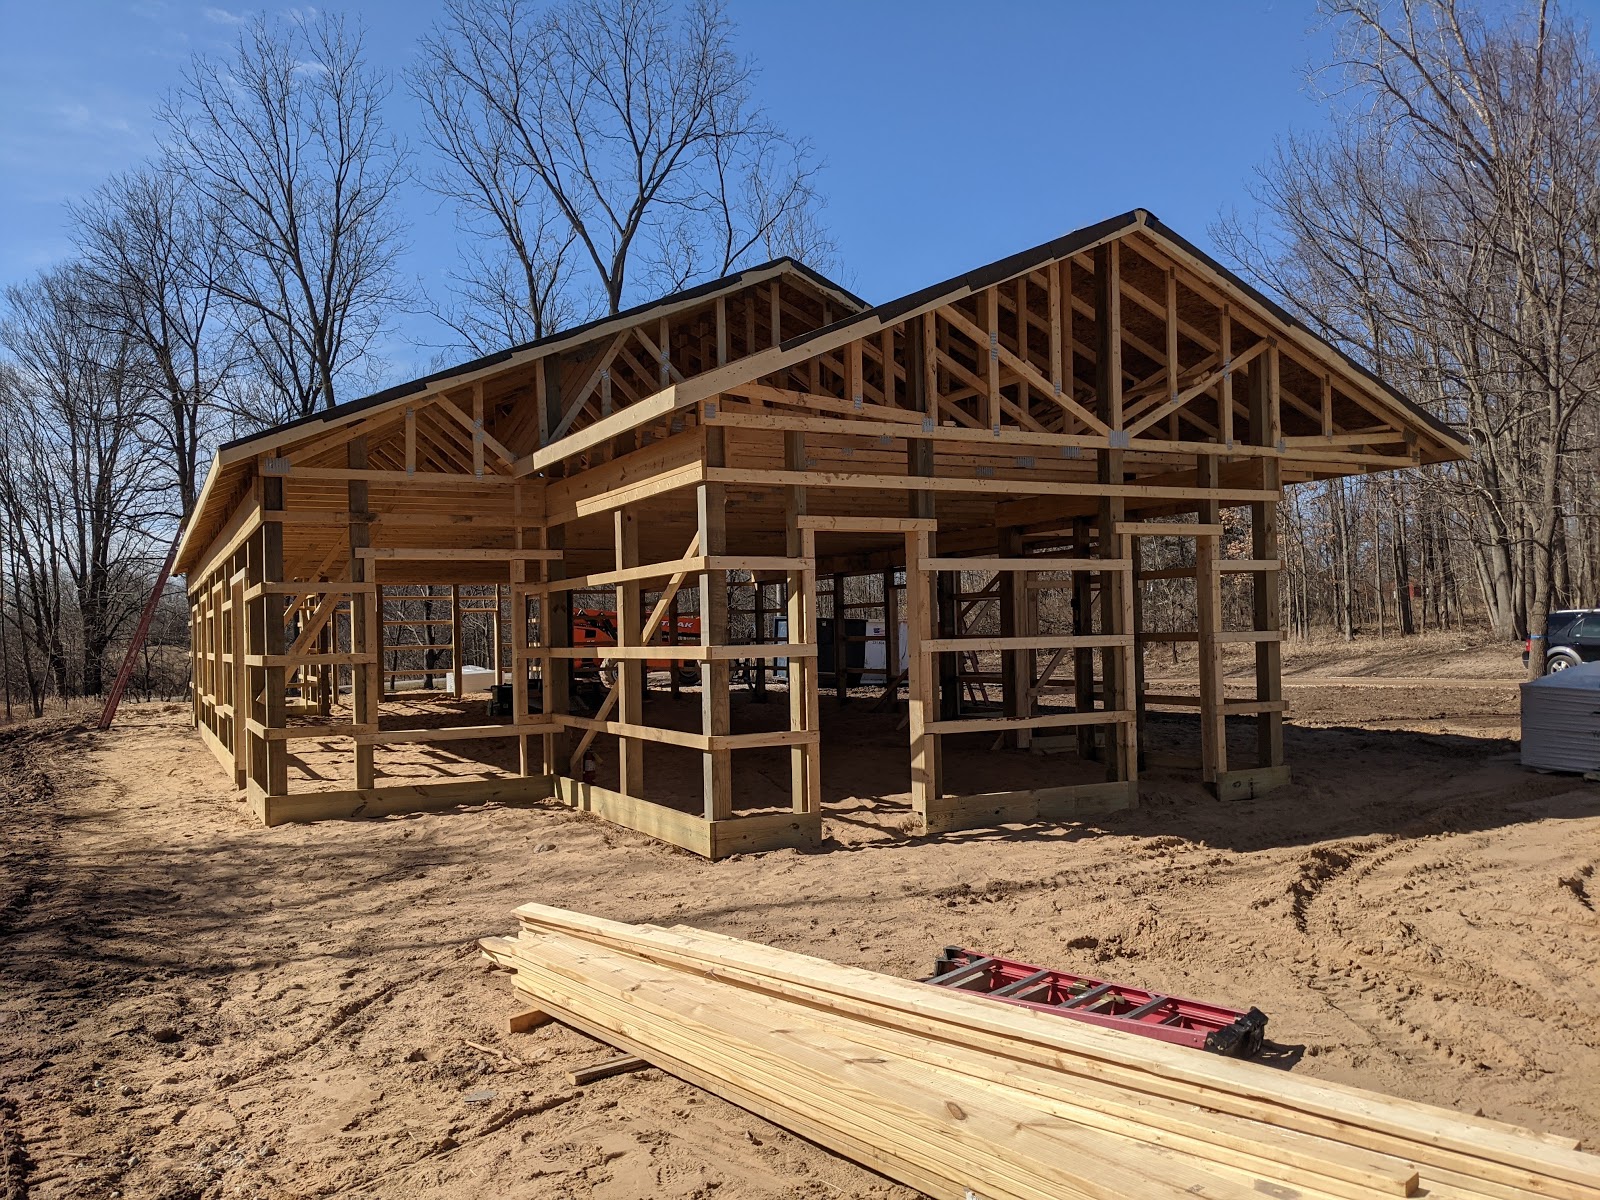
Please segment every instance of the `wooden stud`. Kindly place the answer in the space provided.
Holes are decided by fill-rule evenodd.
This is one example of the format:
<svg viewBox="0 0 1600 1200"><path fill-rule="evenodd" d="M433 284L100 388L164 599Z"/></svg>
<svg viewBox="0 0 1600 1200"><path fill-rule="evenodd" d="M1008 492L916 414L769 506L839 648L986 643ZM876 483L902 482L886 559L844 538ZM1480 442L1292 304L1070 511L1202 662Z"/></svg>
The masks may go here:
<svg viewBox="0 0 1600 1200"><path fill-rule="evenodd" d="M1281 616L1278 570L1265 570L1252 574L1253 630L1265 636L1255 646L1256 700L1274 707L1258 713L1258 767L1269 768L1284 765L1281 663ZM1250 376L1251 433L1265 444L1273 444L1279 435L1278 351L1275 345L1252 368ZM1251 503L1252 553L1256 560L1278 560L1278 503L1274 500ZM1281 462L1275 458L1260 459L1262 489L1281 493Z"/></svg>
<svg viewBox="0 0 1600 1200"><path fill-rule="evenodd" d="M510 1015L507 1020L507 1033L512 1034L527 1032L554 1022L555 1018L545 1010L532 1008Z"/></svg>
<svg viewBox="0 0 1600 1200"><path fill-rule="evenodd" d="M644 723L643 707L646 664L641 659L626 659L616 662L619 719L625 724L640 725ZM647 644L641 636L642 583L626 580L615 587L615 607L616 639L619 647L640 646ZM625 506L613 512L615 564L619 571L639 564L639 530L636 514ZM618 790L627 795L643 798L644 792L643 742L623 736L618 742L619 758Z"/></svg>
<svg viewBox="0 0 1600 1200"><path fill-rule="evenodd" d="M1201 763L1203 780L1214 783L1228 768L1223 662L1221 657L1222 601L1219 536L1202 534L1195 538L1196 565L1194 570L1197 592L1197 643L1201 732ZM1216 455L1197 455L1197 482L1214 487L1219 473ZM1220 528L1220 505L1212 500L1202 501L1198 509L1198 523Z"/></svg>
<svg viewBox="0 0 1600 1200"><path fill-rule="evenodd" d="M712 659L701 664L702 733L709 738L728 734L731 730L729 693L730 669L726 659ZM708 650L728 644L727 571L710 569L698 575L702 647ZM721 484L703 483L696 488L697 520L701 553L708 556L725 554L727 537L725 488ZM704 817L709 821L728 819L733 815L731 754L726 750L708 750L703 757ZM707 463L723 464L726 453L722 429L705 429ZM722 308L719 302L719 353L721 348Z"/></svg>
<svg viewBox="0 0 1600 1200"><path fill-rule="evenodd" d="M571 1085L584 1085L621 1074L630 1073L650 1068L651 1064L643 1058L631 1055L611 1058L599 1063L567 1072L566 1077Z"/></svg>
<svg viewBox="0 0 1600 1200"><path fill-rule="evenodd" d="M1119 243L1113 242L1095 249L1096 319L1099 336L1097 351L1097 418L1114 432L1123 428L1121 299ZM1099 576L1102 632L1117 636L1132 632L1132 595L1125 574L1108 570ZM1102 650L1105 708L1112 711L1133 710L1133 648L1130 640L1128 648ZM1131 558L1126 535L1117 531L1124 518L1126 501L1120 496L1107 495L1099 499L1097 549L1099 557L1114 560ZM1114 726L1107 756L1107 781L1129 781L1136 778L1136 728L1131 722ZM1097 479L1101 484L1120 483L1124 480L1124 450L1109 448L1096 451Z"/></svg>
<svg viewBox="0 0 1600 1200"><path fill-rule="evenodd" d="M923 648L932 637L932 598L929 575L924 566L926 560L932 557L930 535L921 531L906 534L906 589L905 593L908 661L908 724L911 754L911 798L913 810L920 827L925 828L933 807L942 794L937 736L928 730L935 720L935 701L932 655Z"/></svg>

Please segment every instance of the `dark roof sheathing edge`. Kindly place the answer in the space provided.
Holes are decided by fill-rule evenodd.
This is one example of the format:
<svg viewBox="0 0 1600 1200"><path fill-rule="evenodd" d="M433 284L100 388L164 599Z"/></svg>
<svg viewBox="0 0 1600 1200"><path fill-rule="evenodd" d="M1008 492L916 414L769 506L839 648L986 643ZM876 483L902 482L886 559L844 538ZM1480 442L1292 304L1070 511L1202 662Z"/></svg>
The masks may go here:
<svg viewBox="0 0 1600 1200"><path fill-rule="evenodd" d="M465 362L342 404L232 440L219 447L219 452L240 449L256 441L305 425L334 422L409 395L417 394L453 377L479 371L539 348L582 340L589 333L597 334L607 327L633 324L656 308L684 303L736 288L748 277L781 268L790 269L824 290L832 292L863 309L867 302L798 260L785 256L679 291L541 338Z"/></svg>

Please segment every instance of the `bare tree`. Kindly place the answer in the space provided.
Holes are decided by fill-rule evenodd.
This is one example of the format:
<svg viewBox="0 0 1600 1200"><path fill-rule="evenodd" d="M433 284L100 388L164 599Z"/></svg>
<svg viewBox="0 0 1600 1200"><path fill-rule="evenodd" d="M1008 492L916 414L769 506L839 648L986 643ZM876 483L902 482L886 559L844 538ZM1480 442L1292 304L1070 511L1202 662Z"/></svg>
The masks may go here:
<svg viewBox="0 0 1600 1200"><path fill-rule="evenodd" d="M0 346L12 359L0 392L0 499L11 534L9 573L33 642L47 652L54 684L61 694L102 692L105 652L142 603L151 556L148 532L159 502L141 462L137 430L143 418L145 366L137 361L142 348L126 331L104 329L91 315L105 299L88 297L94 281L71 264L6 290Z"/></svg>
<svg viewBox="0 0 1600 1200"><path fill-rule="evenodd" d="M171 473L179 520L187 519L198 495L202 447L222 386L232 366L232 339L223 335L217 272L220 262L220 224L201 209L197 195L164 167L146 166L111 178L89 201L73 209L83 270L91 281L87 296L106 308L90 316L132 336L143 351L139 361L151 371L146 387L159 400L151 406L150 439L157 452L153 462Z"/></svg>
<svg viewBox="0 0 1600 1200"><path fill-rule="evenodd" d="M777 130L750 98L754 68L732 50L728 19L717 0L694 0L676 19L667 0L574 0L546 10L527 0L448 0L444 23L422 42L422 63L411 82L424 107L431 142L447 162L442 188L504 240L523 267L558 261L570 232L611 314L621 310L636 262L654 287L675 287L699 275L727 273L754 251L816 253L829 249L817 221L816 163L809 147ZM543 217L525 220L525 209L541 215L541 205L552 206L563 227L557 233ZM543 243L527 236L538 228L547 232Z"/></svg>
<svg viewBox="0 0 1600 1200"><path fill-rule="evenodd" d="M384 76L364 63L361 33L338 16L325 13L284 22L258 17L246 26L226 63L196 55L181 87L159 110L167 132L167 160L215 209L223 262L218 285L234 307L238 330L281 410L253 415L266 419L295 417L336 405L341 380L370 354L394 308L405 298L394 267L403 233L393 212L394 195L406 177L404 148L385 128L381 110L390 90Z"/></svg>
<svg viewBox="0 0 1600 1200"><path fill-rule="evenodd" d="M1263 171L1257 198L1272 220L1266 232L1231 220L1218 227L1219 239L1248 272L1295 302L1309 321L1467 430L1476 455L1461 471L1440 473L1441 485L1456 489L1470 512L1478 578L1495 628L1540 635L1556 588L1556 553L1574 461L1573 432L1593 408L1600 356L1600 76L1583 31L1544 2L1518 5L1493 24L1451 0L1325 0L1338 37L1335 131L1323 138L1287 142Z"/></svg>

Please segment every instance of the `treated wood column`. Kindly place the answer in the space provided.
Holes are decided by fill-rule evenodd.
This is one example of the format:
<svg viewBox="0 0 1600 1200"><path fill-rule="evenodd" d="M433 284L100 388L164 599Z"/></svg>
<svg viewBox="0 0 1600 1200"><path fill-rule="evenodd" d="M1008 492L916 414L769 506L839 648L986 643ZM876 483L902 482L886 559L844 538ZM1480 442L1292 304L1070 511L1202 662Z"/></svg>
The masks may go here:
<svg viewBox="0 0 1600 1200"><path fill-rule="evenodd" d="M708 738L731 733L729 690L730 665L727 659L706 659L701 663L702 731ZM725 647L728 642L728 597L725 571L706 571L698 574L702 647ZM726 554L726 507L725 484L701 482L696 489L700 555L719 556ZM732 815L732 774L731 751L723 749L703 753L704 816L708 820L726 819ZM719 427L705 429L707 466L725 466L724 431Z"/></svg>
<svg viewBox="0 0 1600 1200"><path fill-rule="evenodd" d="M247 711L248 677L245 659L247 606L245 599L247 570L238 570L229 578L232 606L225 632L225 667L228 673L228 695L233 714L229 727L233 757L235 787L245 785L249 748L245 725Z"/></svg>
<svg viewBox="0 0 1600 1200"><path fill-rule="evenodd" d="M787 643L816 645L816 582L814 534L800 528L799 519L807 514L807 492L803 486L786 486L783 491L787 556L807 560L807 568L788 571L786 583ZM809 731L820 738L817 659L790 657L787 666L791 731ZM791 747L791 804L794 812L820 811L820 740L813 741L810 745ZM785 470L803 470L806 455L804 433L788 431L783 434Z"/></svg>
<svg viewBox="0 0 1600 1200"><path fill-rule="evenodd" d="M766 622L765 585L752 572L754 640L757 646L767 641ZM753 701L757 703L765 703L767 699L766 685L768 660L762 657L755 659L755 676Z"/></svg>
<svg viewBox="0 0 1600 1200"><path fill-rule="evenodd" d="M1095 650L1086 648L1076 648L1072 651L1074 666L1073 675L1074 709L1085 712L1095 707ZM1093 631L1093 582L1088 571L1075 571L1072 576L1072 633L1076 636L1089 636ZM1093 547L1089 520L1078 520L1073 522L1073 548L1075 558L1089 558ZM1076 730L1079 757L1091 760L1098 756L1094 727L1090 725L1079 725Z"/></svg>
<svg viewBox="0 0 1600 1200"><path fill-rule="evenodd" d="M1256 698L1273 708L1257 713L1259 767L1275 767L1284 764L1281 665L1281 616L1278 569L1253 572L1254 630L1271 637L1255 644ZM1277 447L1281 444L1278 347L1273 342L1250 370L1251 439L1259 445ZM1277 501L1252 502L1252 554L1256 560L1277 560L1280 554ZM1281 495L1281 462L1275 457L1261 457L1261 488Z"/></svg>
<svg viewBox="0 0 1600 1200"><path fill-rule="evenodd" d="M540 649L563 648L571 646L571 591L550 591L539 598L538 642ZM573 661L544 655L540 657L542 711L545 716L570 715ZM553 729L544 735L544 771L549 774L559 774L570 760L574 739L564 729ZM566 526L552 524L544 531L544 549L565 549ZM562 559L547 562L546 581L555 581L565 576L566 568ZM526 638L527 618L526 610L520 606L514 617L517 637ZM526 672L526 664L519 669Z"/></svg>
<svg viewBox="0 0 1600 1200"><path fill-rule="evenodd" d="M646 663L639 659L622 659L617 662L619 722L626 724L642 724ZM641 629L642 585L635 580L616 585L614 595L618 647L642 646ZM622 735L619 739L619 792L642 799L644 783L643 741ZM639 566L638 524L636 515L624 506L613 513L613 526L616 570Z"/></svg>
<svg viewBox="0 0 1600 1200"><path fill-rule="evenodd" d="M381 645L381 627L376 592L366 593L356 590L350 595L351 653L370 657L371 663L357 662L352 668L352 720L355 725L377 727L378 707L372 695L381 688L379 653ZM347 577L356 585L373 582L371 561L360 556L359 551L370 546L369 505L369 484L364 480L352 479L347 482L349 559ZM357 741L354 749L356 788L363 789L374 787L374 746ZM356 437L347 445L347 464L351 470L365 470L367 465L367 442L365 437Z"/></svg>
<svg viewBox="0 0 1600 1200"><path fill-rule="evenodd" d="M922 656L920 644L932 638L937 616L933 585L919 569L917 581L912 580L913 565L933 556L937 549L934 537L908 538L906 612L908 627L908 681L914 674L921 679L922 720L929 723L945 712L946 703L959 711L959 686L942 687L944 656ZM907 381L910 406L923 413L923 428L931 432L939 425L939 403L936 316L931 312L907 324ZM934 798L939 797L940 749L938 736L920 734L913 716L913 793L914 799L922 776L924 789ZM937 473L933 440L912 438L907 441L907 475L932 478ZM908 516L918 519L936 518L936 493L921 489L908 492ZM913 604L912 587L917 588L919 607ZM943 604L938 611L954 610Z"/></svg>
<svg viewBox="0 0 1600 1200"><path fill-rule="evenodd" d="M1129 437L1123 429L1122 352L1119 245L1114 241L1094 251L1098 341L1097 352L1097 415L1110 427L1109 448L1097 450L1097 480L1101 483L1125 483L1124 452ZM1118 569L1100 572L1101 628L1106 634L1131 635L1133 623L1132 600L1127 574ZM1133 647L1104 649L1104 705L1107 710L1130 711L1134 709ZM1128 536L1117 531L1125 519L1125 501L1118 497L1102 497L1098 505L1097 555L1107 559L1123 559L1132 555ZM1107 779L1113 781L1136 779L1137 729L1126 722L1107 727Z"/></svg>
<svg viewBox="0 0 1600 1200"><path fill-rule="evenodd" d="M961 716L962 690L960 678L961 654L947 652L936 654L932 677L937 690L937 711L941 720L957 719ZM949 640L958 637L961 582L961 573L941 571L934 573L935 623L938 639Z"/></svg>
<svg viewBox="0 0 1600 1200"><path fill-rule="evenodd" d="M924 532L907 535L906 608L908 652L908 718L911 752L911 802L920 826L925 830L930 808L942 796L941 766L937 735L926 732L937 712L936 679L931 655L922 648L932 636L932 592L924 563L932 554L930 536Z"/></svg>
<svg viewBox="0 0 1600 1200"><path fill-rule="evenodd" d="M261 715L258 719L269 733L264 743L264 772L261 781L268 796L287 795L287 741L270 738L271 731L286 729L286 685L288 669L281 665L266 667L263 673ZM287 650L284 622L287 597L282 592L268 591L262 597L261 653L268 656L284 656ZM265 520L258 535L262 545L261 578L264 583L284 582L283 523L269 518ZM284 479L268 475L262 479L262 505L264 515L284 510Z"/></svg>
<svg viewBox="0 0 1600 1200"><path fill-rule="evenodd" d="M463 629L462 624L460 585L451 584L449 596L451 607L451 641L450 645L452 686L455 699L459 704L462 700L464 681L462 654Z"/></svg>
<svg viewBox="0 0 1600 1200"><path fill-rule="evenodd" d="M837 704L842 708L848 701L848 687L846 666L848 657L848 646L846 638L844 575L835 572L831 578L831 591L833 616L831 630L832 653L834 670L834 691Z"/></svg>
<svg viewBox="0 0 1600 1200"><path fill-rule="evenodd" d="M1025 650L1006 650L1001 653L1003 712L1007 718L1016 719L1031 716L1032 652ZM1004 639L1032 634L1028 621L1026 575L1016 571L999 571L998 576L1000 601L999 632ZM1003 558L1023 557L1023 543L1020 531L1014 528L1000 530L996 552ZM1018 749L1027 749L1031 740L1031 730L1020 729L1007 734L1007 743Z"/></svg>
<svg viewBox="0 0 1600 1200"><path fill-rule="evenodd" d="M1218 635L1222 626L1222 597L1219 561L1220 539L1214 536L1197 536L1196 541L1197 639L1200 703L1202 779L1211 783L1227 770L1227 753L1223 666ZM1196 485L1207 488L1218 487L1218 460L1214 454L1202 453L1196 459ZM1202 524L1219 524L1221 507L1216 500L1204 500L1198 506L1198 521Z"/></svg>
<svg viewBox="0 0 1600 1200"><path fill-rule="evenodd" d="M882 573L885 677L884 699L892 701L898 694L898 683L900 648L900 615L894 568L889 568Z"/></svg>

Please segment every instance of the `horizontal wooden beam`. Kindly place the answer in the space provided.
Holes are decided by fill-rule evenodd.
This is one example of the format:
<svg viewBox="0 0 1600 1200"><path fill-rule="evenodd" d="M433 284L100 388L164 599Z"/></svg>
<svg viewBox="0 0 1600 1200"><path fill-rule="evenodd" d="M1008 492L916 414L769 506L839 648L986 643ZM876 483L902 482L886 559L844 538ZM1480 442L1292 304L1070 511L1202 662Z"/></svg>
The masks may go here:
<svg viewBox="0 0 1600 1200"><path fill-rule="evenodd" d="M938 522L934 519L801 515L796 522L799 529L824 532L835 532L892 533L937 532Z"/></svg>
<svg viewBox="0 0 1600 1200"><path fill-rule="evenodd" d="M912 476L863 474L798 470L757 470L710 467L705 470L706 482L770 487L795 486L830 489L889 491L898 490L1041 496L1104 497L1174 500L1216 500L1229 505L1253 502L1275 502L1280 498L1278 490L1203 488L1138 484L1105 484L1088 481L1050 481L989 477Z"/></svg>
<svg viewBox="0 0 1600 1200"><path fill-rule="evenodd" d="M1024 729L1050 728L1108 724L1131 723L1137 715L1131 710L1094 710L1090 711L1040 715L1020 718L977 718L942 720L925 724L925 732L943 735L974 732L1003 732Z"/></svg>
<svg viewBox="0 0 1600 1200"><path fill-rule="evenodd" d="M747 556L713 555L696 556L561 579L539 584L528 584L525 590L531 594L555 593L596 589L621 583L647 581L682 574L696 574L719 571L782 572L806 570L814 566L809 559L774 556Z"/></svg>
<svg viewBox="0 0 1600 1200"><path fill-rule="evenodd" d="M561 561L565 552L558 550L499 548L449 548L359 547L356 551L357 557L364 559L397 561ZM446 599L440 597L418 597L424 599Z"/></svg>
<svg viewBox="0 0 1600 1200"><path fill-rule="evenodd" d="M931 558L922 560L921 567L931 571L994 572L1076 572L1085 571L1098 572L1131 570L1131 560L1094 558L1037 558Z"/></svg>
<svg viewBox="0 0 1600 1200"><path fill-rule="evenodd" d="M1153 536L1174 536L1211 537L1220 536L1225 532L1222 524L1202 523L1155 522L1117 522L1114 531L1119 535L1138 537ZM1207 498L1222 499L1222 491L1214 490Z"/></svg>
<svg viewBox="0 0 1600 1200"><path fill-rule="evenodd" d="M1044 635L1005 637L973 637L923 640L919 645L922 650L932 653L1112 648L1134 645L1134 637L1130 634L1094 634L1090 635Z"/></svg>

